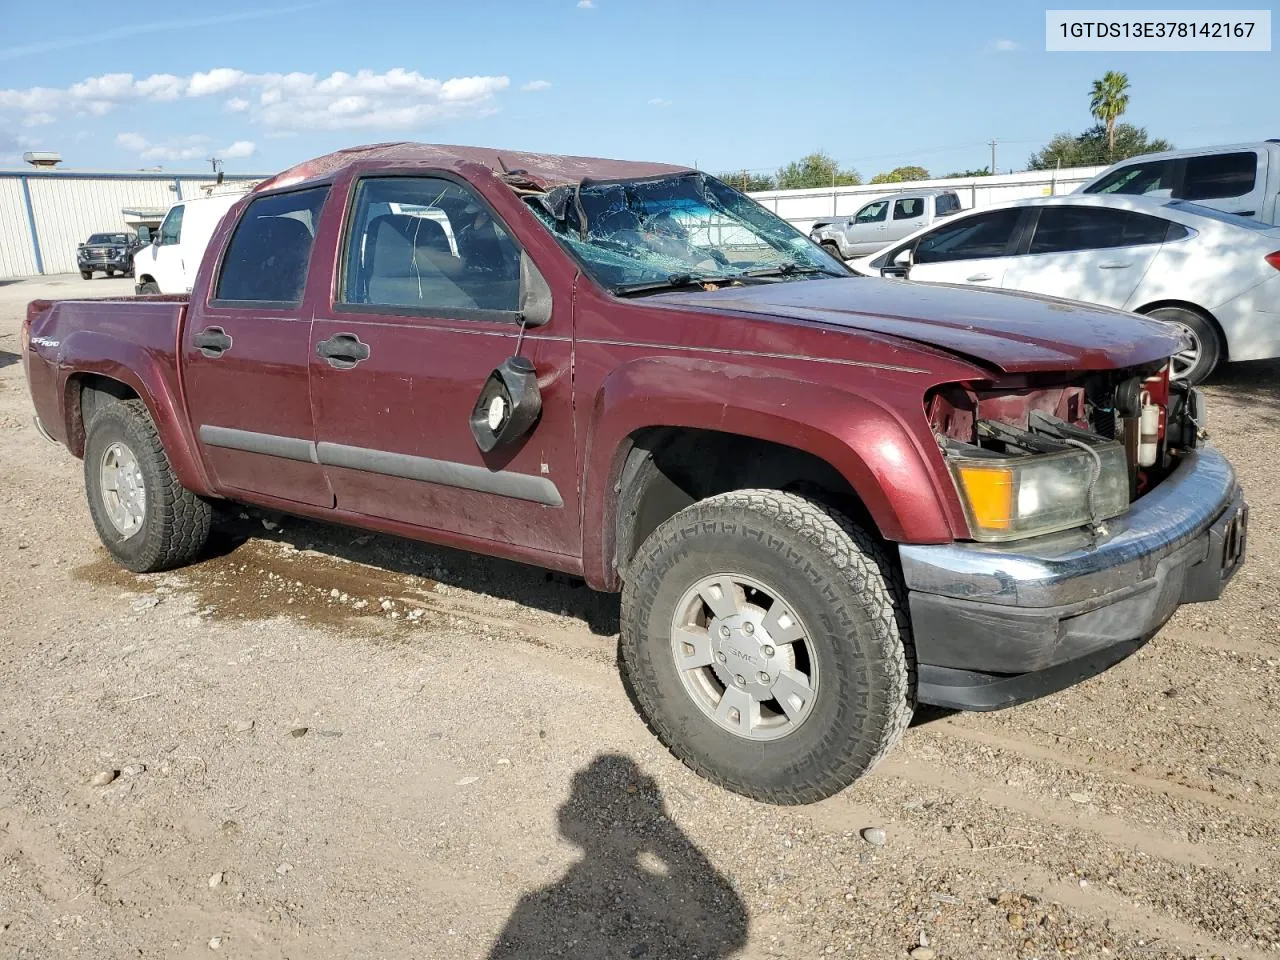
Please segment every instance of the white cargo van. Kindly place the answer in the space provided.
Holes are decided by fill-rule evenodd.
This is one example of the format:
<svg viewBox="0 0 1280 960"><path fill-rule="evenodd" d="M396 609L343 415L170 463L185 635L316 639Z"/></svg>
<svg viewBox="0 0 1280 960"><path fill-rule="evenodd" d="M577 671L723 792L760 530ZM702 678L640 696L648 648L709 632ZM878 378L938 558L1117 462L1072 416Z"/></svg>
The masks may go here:
<svg viewBox="0 0 1280 960"><path fill-rule="evenodd" d="M1137 156L1115 164L1078 189L1083 193L1142 195L1186 200L1271 224L1280 224L1280 140L1171 151Z"/></svg>
<svg viewBox="0 0 1280 960"><path fill-rule="evenodd" d="M137 294L189 294L204 253L213 233L224 215L244 194L232 193L187 200L175 204L169 209L150 245L139 249L134 258L134 274Z"/></svg>

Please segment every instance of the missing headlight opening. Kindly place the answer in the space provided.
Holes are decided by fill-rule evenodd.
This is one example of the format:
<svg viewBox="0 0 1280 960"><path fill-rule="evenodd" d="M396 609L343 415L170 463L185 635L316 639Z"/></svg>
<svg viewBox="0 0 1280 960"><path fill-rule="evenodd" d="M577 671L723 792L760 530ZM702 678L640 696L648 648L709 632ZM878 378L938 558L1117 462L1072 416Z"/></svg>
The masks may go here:
<svg viewBox="0 0 1280 960"><path fill-rule="evenodd" d="M1168 378L1167 366L1090 373L1055 382L1040 378L1011 377L992 382L948 385L931 393L925 405L934 434L946 458L966 513L973 540L1006 541L1086 526L1096 535L1106 533L1106 521L1124 513L1132 502L1159 484L1185 451L1193 449L1204 435L1203 401L1196 389Z"/></svg>

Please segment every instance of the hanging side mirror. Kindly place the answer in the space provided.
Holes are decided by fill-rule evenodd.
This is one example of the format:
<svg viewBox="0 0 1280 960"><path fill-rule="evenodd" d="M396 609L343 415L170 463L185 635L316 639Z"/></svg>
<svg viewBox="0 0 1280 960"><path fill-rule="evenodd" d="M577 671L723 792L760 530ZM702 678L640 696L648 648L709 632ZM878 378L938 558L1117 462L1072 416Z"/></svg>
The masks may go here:
<svg viewBox="0 0 1280 960"><path fill-rule="evenodd" d="M490 374L475 404L470 419L470 427L479 449L486 454L499 446L507 444L525 435L538 420L541 410L541 399L534 366L528 358L514 355L505 361Z"/></svg>
<svg viewBox="0 0 1280 960"><path fill-rule="evenodd" d="M527 253L522 250L520 260L520 281L519 308L521 323L525 326L541 326L550 321L552 314L552 297L550 288L545 279L529 257Z"/></svg>

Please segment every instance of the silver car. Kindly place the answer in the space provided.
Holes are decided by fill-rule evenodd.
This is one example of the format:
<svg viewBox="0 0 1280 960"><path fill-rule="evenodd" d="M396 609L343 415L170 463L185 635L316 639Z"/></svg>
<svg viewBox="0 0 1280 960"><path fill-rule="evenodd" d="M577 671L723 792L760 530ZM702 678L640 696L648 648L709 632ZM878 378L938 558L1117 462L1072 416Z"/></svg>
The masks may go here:
<svg viewBox="0 0 1280 960"><path fill-rule="evenodd" d="M942 189L919 189L900 192L872 200L851 216L817 220L811 227L810 236L830 253L842 259L849 259L871 253L887 245L962 209L959 198L954 191Z"/></svg>

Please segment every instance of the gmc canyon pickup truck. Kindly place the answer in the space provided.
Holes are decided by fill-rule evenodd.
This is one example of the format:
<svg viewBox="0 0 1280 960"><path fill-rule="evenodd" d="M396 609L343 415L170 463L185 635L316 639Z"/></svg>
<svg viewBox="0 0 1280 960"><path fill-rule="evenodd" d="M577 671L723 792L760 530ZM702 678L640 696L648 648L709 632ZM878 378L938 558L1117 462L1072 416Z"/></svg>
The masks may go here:
<svg viewBox="0 0 1280 960"><path fill-rule="evenodd" d="M803 235L715 177L675 166L413 144L384 144L339 152L289 169L242 198L217 228L189 296L31 303L21 349L40 431L82 459L90 513L105 546L130 571L157 571L198 559L218 501L236 501L531 563L582 577L593 589L621 592L620 666L651 729L688 766L730 789L771 802L804 803L831 795L870 769L900 738L918 702L981 711L1016 704L1099 673L1142 646L1182 603L1216 599L1243 558L1247 510L1230 464L1204 441L1202 400L1197 390L1168 381L1168 359L1183 343L1169 325L1116 311L998 291L916 286L858 277Z"/></svg>

